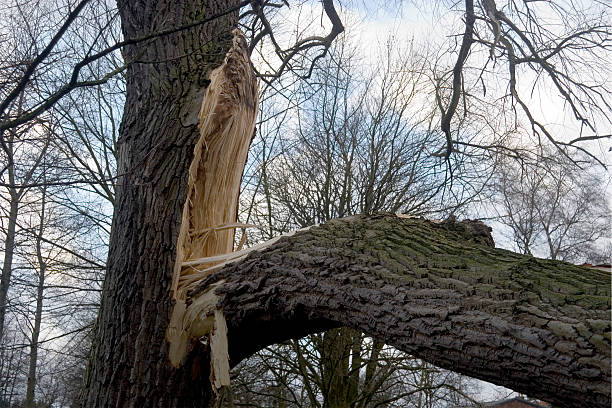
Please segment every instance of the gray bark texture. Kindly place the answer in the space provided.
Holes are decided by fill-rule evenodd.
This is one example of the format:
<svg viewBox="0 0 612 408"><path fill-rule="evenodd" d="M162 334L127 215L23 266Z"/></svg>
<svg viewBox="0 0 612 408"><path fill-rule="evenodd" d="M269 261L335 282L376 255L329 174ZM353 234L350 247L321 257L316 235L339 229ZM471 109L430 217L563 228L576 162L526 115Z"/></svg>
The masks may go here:
<svg viewBox="0 0 612 408"><path fill-rule="evenodd" d="M123 48L124 59L130 64L126 73L127 95L118 144L118 176L113 224L111 233L108 264L90 363L86 375L81 405L85 407L139 408L144 407L202 407L204 402L212 400L207 363L200 364L201 359L206 360L206 352L193 354L181 368L175 369L170 365L165 335L173 305L170 290L176 254L176 245L188 183L188 170L193 157L194 146L199 137L197 117L210 72L222 63L232 39L231 30L237 26L237 11L230 12L208 23L193 24L223 13L235 6L236 1L219 0L199 1L146 0L142 1L117 1L125 39L136 39L191 24L189 28Z"/></svg>
<svg viewBox="0 0 612 408"><path fill-rule="evenodd" d="M504 386L562 407L610 407L610 274L561 262L540 259L493 248L487 227L479 222L467 221L436 224L426 220L399 218L394 215L374 215L339 219L280 240L272 246L214 274L190 294L194 298L211 283L226 280L216 292L228 323L230 359L233 364L266 345L332 326L350 326L436 365Z"/></svg>

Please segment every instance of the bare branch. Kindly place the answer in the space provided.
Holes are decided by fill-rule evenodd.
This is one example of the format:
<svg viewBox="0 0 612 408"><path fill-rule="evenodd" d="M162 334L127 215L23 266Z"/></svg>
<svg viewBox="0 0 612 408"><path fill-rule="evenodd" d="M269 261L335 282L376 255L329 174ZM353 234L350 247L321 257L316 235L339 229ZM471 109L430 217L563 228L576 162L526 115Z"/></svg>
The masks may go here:
<svg viewBox="0 0 612 408"><path fill-rule="evenodd" d="M450 126L452 118L455 113L460 97L462 89L462 81L461 77L463 68L469 54L471 46L473 42L473 37L475 18L473 0L465 0L466 11L465 18L465 31L463 35L462 43L457 60L453 69L453 79L451 100L446 110L442 111L441 128L445 135L447 144L446 148L445 159L448 160L452 152L453 147L453 143ZM437 102L440 104L439 97Z"/></svg>

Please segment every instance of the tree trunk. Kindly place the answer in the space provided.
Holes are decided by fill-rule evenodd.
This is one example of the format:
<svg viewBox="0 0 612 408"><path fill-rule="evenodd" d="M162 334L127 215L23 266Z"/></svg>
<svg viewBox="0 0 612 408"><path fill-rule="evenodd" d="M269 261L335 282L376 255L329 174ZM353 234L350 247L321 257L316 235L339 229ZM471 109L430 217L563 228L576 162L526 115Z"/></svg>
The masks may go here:
<svg viewBox="0 0 612 408"><path fill-rule="evenodd" d="M539 259L493 248L485 226L477 222L435 224L425 220L400 218L393 215L342 218L279 240L270 246L216 272L190 293L191 308L200 308L197 300L209 292L213 282L218 282L215 292L220 299L217 307L222 310L228 323L230 356L234 364L266 345L332 326L350 326L438 366L508 387L559 406L576 407L608 407L610 403L610 274L561 262Z"/></svg>
<svg viewBox="0 0 612 408"><path fill-rule="evenodd" d="M2 341L6 316L8 299L8 293L12 271L12 265L15 248L15 243L17 222L22 198L27 190L27 186L46 153L50 138L46 138L42 149L38 154L36 160L30 163L30 167L20 169L25 171L21 176L21 180L18 181L18 170L15 160L16 149L15 144L20 138L15 129L7 131L8 137L5 143L7 147L5 151L8 162L5 169L8 174L8 193L10 202L9 207L8 223L5 237L3 266L0 281L0 342ZM19 100L17 108L17 117L23 112L23 100L24 96L22 95ZM18 187L19 183L23 184Z"/></svg>
<svg viewBox="0 0 612 408"><path fill-rule="evenodd" d="M84 407L202 407L212 400L207 353L202 343L193 344L194 352L181 367L175 368L169 363L168 348L165 336L174 302L171 287L183 207L188 192L188 173L198 136L198 115L211 70L220 65L228 50L232 39L231 31L237 25L237 10L228 12L238 2L217 0L159 1L148 0L138 2L118 1L124 36L129 39L142 37L149 34L186 25L225 13L212 21L125 48L123 57L132 64L127 69L127 92L124 115L120 131L117 192L107 271L91 359L86 376L83 403Z"/></svg>
<svg viewBox="0 0 612 408"><path fill-rule="evenodd" d="M14 194L14 188L10 188L10 205L7 229L5 240L3 266L0 282L0 341L2 340L4 332L5 317L7 309L8 290L9 288L12 271L12 261L14 252L16 231L16 224L18 213L18 202L17 193ZM9 168L9 174L11 174L11 170Z"/></svg>
<svg viewBox="0 0 612 408"><path fill-rule="evenodd" d="M370 350L368 361L365 367L365 374L363 384L363 393L366 397L357 408L367 408L376 390L377 382L377 373L379 358L380 354L384 347L385 344L375 339L370 347L371 351Z"/></svg>
<svg viewBox="0 0 612 408"><path fill-rule="evenodd" d="M350 366L349 362L352 336L352 330L345 328L339 328L330 330L323 334L321 344L317 348L321 354L321 376L323 399L323 408L349 408L351 402L349 398L349 374Z"/></svg>
<svg viewBox="0 0 612 408"><path fill-rule="evenodd" d="M44 287L47 265L43 257L42 250L42 239L44 231L45 219L46 191L46 187L43 186L41 201L42 206L40 216L40 223L36 239L36 255L38 263L38 277L36 301L36 306L34 318L34 323L30 340L30 345L29 366L27 380L25 408L35 408L35 392L38 350L39 346L38 342L41 328L42 318L42 313L44 298Z"/></svg>

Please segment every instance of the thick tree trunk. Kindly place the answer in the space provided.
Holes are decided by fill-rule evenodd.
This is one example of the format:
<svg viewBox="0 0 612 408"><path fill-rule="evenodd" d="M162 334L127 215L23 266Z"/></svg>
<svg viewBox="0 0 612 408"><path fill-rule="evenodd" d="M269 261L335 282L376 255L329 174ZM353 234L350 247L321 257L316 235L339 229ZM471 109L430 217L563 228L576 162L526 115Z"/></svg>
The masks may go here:
<svg viewBox="0 0 612 408"><path fill-rule="evenodd" d="M183 207L188 191L188 172L199 135L198 115L211 70L220 65L228 50L237 21L237 10L209 22L128 47L124 51L125 60L131 63L127 72L127 96L123 120L120 132L117 192L107 271L91 360L86 376L85 393L82 404L86 407L201 407L212 400L205 350L194 354L178 369L170 364L165 336L174 302L171 287ZM184 1L148 0L138 2L118 1L124 36L131 39L193 23L226 12L237 4L234 0ZM205 348L197 342L193 347L195 351Z"/></svg>
<svg viewBox="0 0 612 408"><path fill-rule="evenodd" d="M320 381L317 385L322 392L323 408L329 408L358 407L360 402L368 400L372 390L365 387L360 387L360 379L361 369L371 363L376 366L376 361L371 362L366 356L366 364L363 363L362 355L370 348L364 345L362 332L345 327L332 329L322 334L321 339L306 347L313 347L316 353L320 354ZM304 381L310 381L305 376Z"/></svg>
<svg viewBox="0 0 612 408"><path fill-rule="evenodd" d="M229 352L234 364L263 346L331 326L351 326L436 365L514 389L560 406L575 407L608 407L610 403L610 274L560 262L539 259L492 248L483 224L471 222L435 224L425 220L400 218L393 215L342 218L279 240L270 246L216 272L190 293L191 307L198 308L198 298L209 293L212 282L220 282L215 291L229 327Z"/></svg>

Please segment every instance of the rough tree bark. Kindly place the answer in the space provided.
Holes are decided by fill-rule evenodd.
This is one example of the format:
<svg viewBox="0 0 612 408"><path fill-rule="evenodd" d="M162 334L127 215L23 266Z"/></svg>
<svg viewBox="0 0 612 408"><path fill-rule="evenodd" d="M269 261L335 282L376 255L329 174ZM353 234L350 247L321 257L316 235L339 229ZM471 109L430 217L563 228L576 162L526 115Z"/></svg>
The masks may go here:
<svg viewBox="0 0 612 408"><path fill-rule="evenodd" d="M230 359L234 364L267 344L321 329L349 325L436 364L520 390L534 396L571 406L609 406L609 277L601 272L589 272L569 265L538 260L466 242L474 233L458 233L456 229L388 216L344 219L284 239L238 263L220 268L184 296L186 310L182 323L189 341L177 368L171 363L166 331L170 332L172 311L180 302L175 285L180 233L190 186L188 175L198 137L198 116L211 70L220 65L230 45L238 13L232 12L212 21L124 49L124 56L131 64L127 72L127 95L119 145L118 182L107 273L90 365L86 377L84 407L200 407L212 404L215 398L209 381L210 351L200 336L208 333L201 324L207 313L223 313L229 325ZM144 1L135 2L119 1L124 36L131 39L214 16L235 6L236 1ZM190 310L199 300L213 295L215 310Z"/></svg>
<svg viewBox="0 0 612 408"><path fill-rule="evenodd" d="M86 377L82 405L88 407L202 407L202 401L211 401L207 364L199 362L206 357L197 353L178 369L170 366L165 336L173 305L171 290L177 243L183 208L188 189L188 172L199 135L198 117L203 95L208 85L210 72L222 63L231 43L233 30L237 24L237 10L228 13L238 2L233 0L186 1L146 0L137 2L118 1L124 37L129 39L140 38L152 33L183 26L221 14L212 21L128 47L123 50L125 60L131 63L126 73L127 93L124 114L120 130L117 191L107 270L91 360Z"/></svg>
<svg viewBox="0 0 612 408"><path fill-rule="evenodd" d="M375 215L339 219L279 240L270 246L216 272L190 293L191 303L196 309L198 297L209 295L212 282L229 327L229 351L233 364L264 346L332 326L350 326L436 365L505 386L563 407L608 407L610 403L610 274L565 263L535 258L493 248L483 224L476 222L437 224L426 220L401 218L394 215Z"/></svg>

